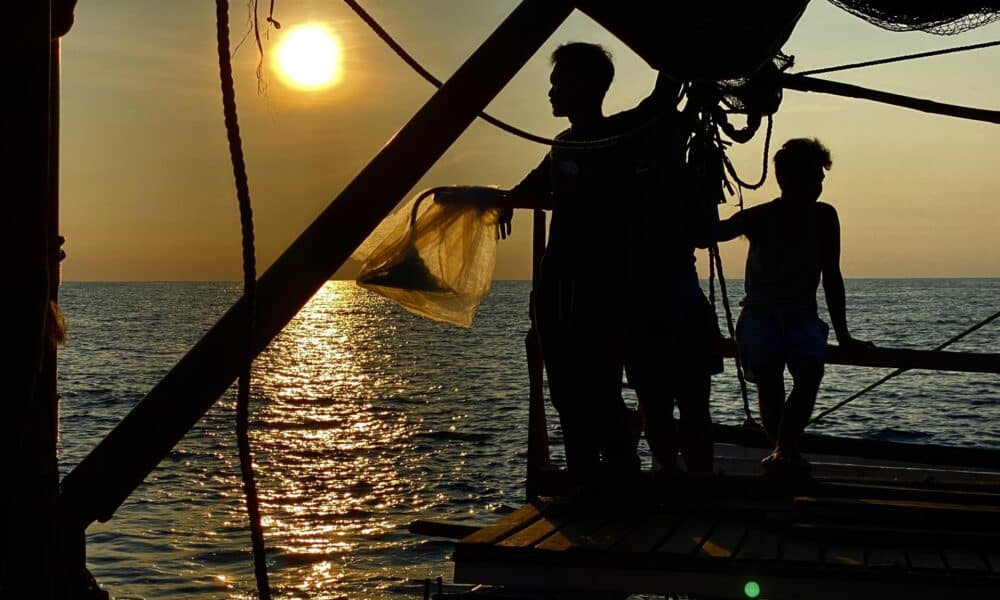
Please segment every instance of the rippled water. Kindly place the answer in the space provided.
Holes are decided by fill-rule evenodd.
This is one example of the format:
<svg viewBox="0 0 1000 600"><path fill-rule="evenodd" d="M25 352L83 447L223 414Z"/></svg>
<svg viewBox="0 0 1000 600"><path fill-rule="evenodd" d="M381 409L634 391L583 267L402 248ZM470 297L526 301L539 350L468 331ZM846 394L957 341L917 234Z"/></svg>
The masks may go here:
<svg viewBox="0 0 1000 600"><path fill-rule="evenodd" d="M416 517L489 522L520 504L525 463L527 378L523 353L528 287L526 282L496 282L470 331L421 320L349 282L329 282L255 362L251 425L272 583L282 598L419 598L424 577L451 576L450 543L411 535L405 526ZM194 428L108 522L88 529L88 564L102 585L118 598L250 598L254 585L233 425L235 390L231 390ZM238 283L68 284L60 292L71 335L60 357L62 469L67 472L163 376L240 293ZM900 377L829 417L816 431L910 442L1000 447L1000 376L913 372ZM930 348L1000 308L1000 279L847 281L849 320L855 335L888 346ZM883 375L882 370L830 366L818 404L828 406ZM743 413L731 364L715 379L712 403L716 421L739 422ZM1000 323L994 322L951 349L1000 352ZM554 421L549 425L556 451L559 440Z"/></svg>

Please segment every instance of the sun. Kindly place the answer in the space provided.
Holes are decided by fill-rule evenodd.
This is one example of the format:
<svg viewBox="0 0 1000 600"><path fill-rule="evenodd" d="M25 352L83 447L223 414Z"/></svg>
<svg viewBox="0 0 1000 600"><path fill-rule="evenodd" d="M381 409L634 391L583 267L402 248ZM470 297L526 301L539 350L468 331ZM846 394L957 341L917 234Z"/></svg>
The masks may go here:
<svg viewBox="0 0 1000 600"><path fill-rule="evenodd" d="M303 90L316 90L325 88L337 83L341 76L341 52L338 38L328 28L317 24L303 24L290 29L283 37L276 54L277 69L285 82L292 87Z"/></svg>

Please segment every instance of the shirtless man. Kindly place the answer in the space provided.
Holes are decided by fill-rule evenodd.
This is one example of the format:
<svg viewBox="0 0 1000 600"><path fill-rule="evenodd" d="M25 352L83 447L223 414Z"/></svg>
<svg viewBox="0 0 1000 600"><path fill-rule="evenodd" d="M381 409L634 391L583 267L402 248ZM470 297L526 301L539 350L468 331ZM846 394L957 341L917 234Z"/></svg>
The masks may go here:
<svg viewBox="0 0 1000 600"><path fill-rule="evenodd" d="M833 206L819 201L826 172L832 164L829 151L816 139L791 139L774 156L775 173L782 195L773 201L747 209L720 223L718 238L721 242L745 234L750 242L745 275L746 296L736 330L737 346L749 380L756 383L764 429L775 449L762 463L767 471L808 474L809 466L799 453L798 442L812 412L824 370L825 350L829 328L817 315L816 293L821 277L832 323L839 345L846 348L872 346L851 336L847 326L845 292L840 266L840 228L837 213ZM793 387L786 400L784 385L784 370L786 365L793 379Z"/></svg>

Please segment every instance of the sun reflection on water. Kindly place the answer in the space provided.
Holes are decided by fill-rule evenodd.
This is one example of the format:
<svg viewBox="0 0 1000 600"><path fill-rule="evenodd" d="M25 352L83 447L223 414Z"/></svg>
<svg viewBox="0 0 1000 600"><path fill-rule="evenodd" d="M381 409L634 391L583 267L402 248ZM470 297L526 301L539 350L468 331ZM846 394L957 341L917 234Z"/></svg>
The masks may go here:
<svg viewBox="0 0 1000 600"><path fill-rule="evenodd" d="M399 526L391 509L407 501L401 492L407 485L399 469L408 462L398 454L417 426L405 413L376 405L377 395L384 388L406 388L406 382L380 362L392 357L373 334L379 333L379 324L371 322L370 314L359 315L352 305L363 299L358 290L330 285L323 287L257 361L255 371L257 392L265 396L263 419L264 427L259 444L265 448L268 456L262 470L262 504L268 541L280 563L311 563L307 575L294 583L303 592L331 589L350 566L351 554L361 540L376 540Z"/></svg>

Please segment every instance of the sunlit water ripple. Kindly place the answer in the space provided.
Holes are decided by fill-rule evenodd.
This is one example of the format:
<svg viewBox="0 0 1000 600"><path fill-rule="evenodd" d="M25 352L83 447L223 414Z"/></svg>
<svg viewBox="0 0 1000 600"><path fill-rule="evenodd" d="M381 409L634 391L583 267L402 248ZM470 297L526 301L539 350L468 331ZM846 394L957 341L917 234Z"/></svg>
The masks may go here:
<svg viewBox="0 0 1000 600"><path fill-rule="evenodd" d="M517 506L522 497L526 439L527 380L523 349L529 287L525 282L496 282L471 331L422 320L349 282L329 282L255 362L251 425L272 583L282 598L419 598L423 578L450 577L450 543L409 534L405 526L416 517L489 522ZM234 389L207 414L108 522L88 529L88 564L102 585L118 598L250 598L254 587L234 431ZM236 283L67 284L61 290L61 303L69 321L70 337L60 356L62 470L67 472L164 375L240 293ZM831 416L816 431L900 441L1000 448L1000 376L912 372L896 379ZM930 348L1000 307L1000 279L848 281L849 320L856 335L886 346ZM830 366L818 405L829 406L887 371ZM717 421L740 422L741 405L731 364L715 379L712 408ZM956 350L1000 352L1000 323L994 323L952 347ZM549 410L555 451L559 448L558 430Z"/></svg>

